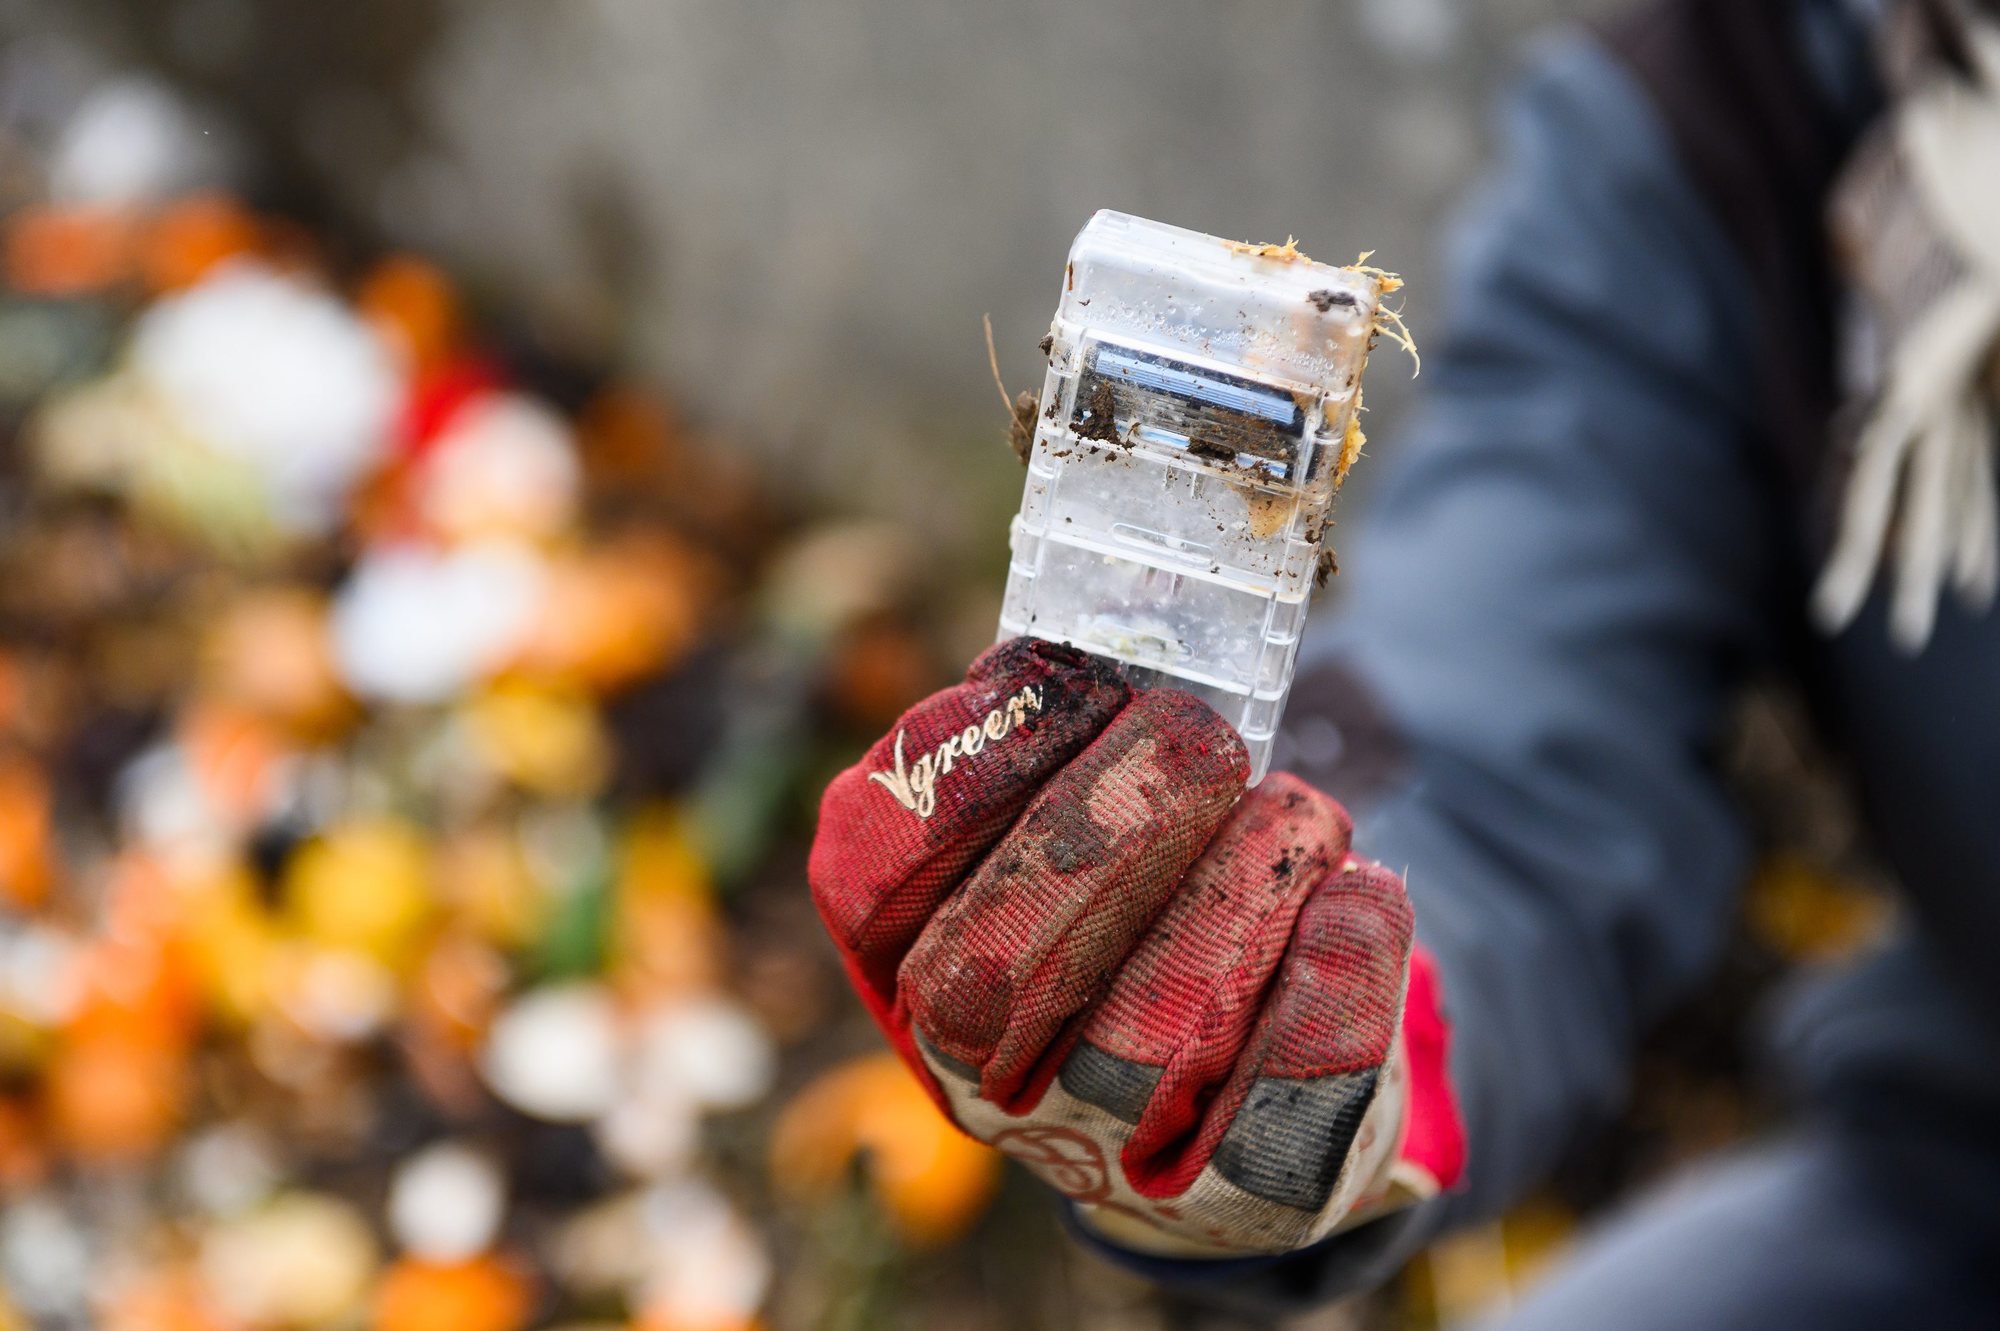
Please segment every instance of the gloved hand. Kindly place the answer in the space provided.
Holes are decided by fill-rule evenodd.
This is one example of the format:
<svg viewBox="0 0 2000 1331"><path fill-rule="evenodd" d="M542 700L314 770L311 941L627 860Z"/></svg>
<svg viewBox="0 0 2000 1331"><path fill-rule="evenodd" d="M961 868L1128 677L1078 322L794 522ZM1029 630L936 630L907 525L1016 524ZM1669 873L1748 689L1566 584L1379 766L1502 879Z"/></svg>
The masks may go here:
<svg viewBox="0 0 2000 1331"><path fill-rule="evenodd" d="M1443 1032L1427 972L1410 985L1411 912L1396 874L1349 854L1350 821L1337 803L1293 777L1275 773L1246 795L1247 755L1235 732L1207 705L1177 690L1133 691L1114 667L1071 649L1021 637L987 651L961 684L927 699L826 791L809 871L816 902L865 1002L903 1057L962 1129L1012 1155L1077 1203L1086 1222L1122 1244L1153 1252L1215 1255L1292 1250L1362 1216L1455 1180L1461 1140L1443 1074Z"/></svg>

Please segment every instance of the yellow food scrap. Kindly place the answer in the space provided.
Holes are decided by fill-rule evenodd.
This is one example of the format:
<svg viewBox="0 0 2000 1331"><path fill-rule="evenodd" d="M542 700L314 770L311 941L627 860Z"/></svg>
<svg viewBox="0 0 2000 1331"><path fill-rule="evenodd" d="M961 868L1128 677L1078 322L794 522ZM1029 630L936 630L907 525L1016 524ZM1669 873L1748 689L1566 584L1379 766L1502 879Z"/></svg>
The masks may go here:
<svg viewBox="0 0 2000 1331"><path fill-rule="evenodd" d="M1344 266L1343 270L1367 276L1375 279L1382 294L1390 294L1401 289L1406 284L1399 274L1367 263L1376 251L1361 252L1354 264Z"/></svg>
<svg viewBox="0 0 2000 1331"><path fill-rule="evenodd" d="M1311 262L1310 257L1300 251L1295 238L1289 235L1283 245L1266 243L1260 244L1232 241L1226 243L1232 252L1281 261L1287 263L1300 260Z"/></svg>
<svg viewBox="0 0 2000 1331"><path fill-rule="evenodd" d="M1355 406L1344 432L1337 467L1335 481L1336 487L1343 482L1349 469L1360 455L1366 442L1366 436L1360 424L1360 415L1363 409L1360 393L1357 389Z"/></svg>
<svg viewBox="0 0 2000 1331"><path fill-rule="evenodd" d="M1373 322L1373 333L1386 336L1409 354L1413 362L1413 378L1421 373L1421 358L1413 337L1398 309L1387 308L1378 301ZM1406 286L1400 275L1367 263L1375 251L1367 251L1360 254L1355 263L1345 266L1344 270L1372 278L1377 284L1380 295L1387 296Z"/></svg>
<svg viewBox="0 0 2000 1331"><path fill-rule="evenodd" d="M1373 322L1373 332L1387 337L1409 354L1413 362L1413 379L1421 373L1421 358L1412 334L1403 320L1399 310L1391 309L1378 303Z"/></svg>

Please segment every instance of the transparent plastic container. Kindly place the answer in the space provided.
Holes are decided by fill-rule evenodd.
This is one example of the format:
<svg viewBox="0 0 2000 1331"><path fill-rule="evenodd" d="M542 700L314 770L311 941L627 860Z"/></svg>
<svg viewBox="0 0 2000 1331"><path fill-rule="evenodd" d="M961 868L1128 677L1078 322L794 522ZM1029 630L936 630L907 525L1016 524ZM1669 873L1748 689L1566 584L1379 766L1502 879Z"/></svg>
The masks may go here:
<svg viewBox="0 0 2000 1331"><path fill-rule="evenodd" d="M1000 628L1003 637L1030 633L1122 662L1140 684L1180 687L1208 701L1237 729L1251 751L1253 783L1264 775L1290 683L1334 496L1351 457L1348 445L1381 291L1375 276L1103 210L1078 233L1065 270L1021 509L1012 526L1012 557Z"/></svg>

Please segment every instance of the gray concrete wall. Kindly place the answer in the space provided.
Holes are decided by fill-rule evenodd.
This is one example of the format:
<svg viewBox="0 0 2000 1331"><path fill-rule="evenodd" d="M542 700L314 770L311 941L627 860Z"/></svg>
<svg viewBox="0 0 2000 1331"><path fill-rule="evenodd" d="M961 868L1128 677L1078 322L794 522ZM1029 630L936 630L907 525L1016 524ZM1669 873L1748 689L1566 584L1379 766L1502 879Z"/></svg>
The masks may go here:
<svg viewBox="0 0 2000 1331"><path fill-rule="evenodd" d="M1437 280L1436 221L1488 150L1493 93L1529 30L1589 6L1552 0L1224 0L1032 0L986 5L894 0L519 1L458 6L430 60L422 113L429 144L400 167L379 203L385 225L514 278L553 317L586 327L621 314L623 344L706 418L740 424L816 491L896 506L966 488L967 435L1003 425L981 345L980 313L992 312L1010 388L1031 384L1069 237L1095 207L1111 206L1234 237L1281 240L1292 233L1315 255L1346 258L1367 247L1410 278L1410 319L1421 334ZM1405 367L1385 356L1372 378L1378 425L1392 425Z"/></svg>

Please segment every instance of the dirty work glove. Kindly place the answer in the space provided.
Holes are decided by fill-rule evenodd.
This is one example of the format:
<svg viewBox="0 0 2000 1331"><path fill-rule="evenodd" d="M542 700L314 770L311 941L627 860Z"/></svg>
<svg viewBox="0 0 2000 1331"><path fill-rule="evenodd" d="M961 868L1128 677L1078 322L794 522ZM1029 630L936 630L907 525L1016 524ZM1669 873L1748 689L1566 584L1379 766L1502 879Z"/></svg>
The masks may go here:
<svg viewBox="0 0 2000 1331"><path fill-rule="evenodd" d="M1015 1157L1077 1204L1085 1223L1122 1245L1154 1253L1216 1256L1289 1250L1456 1179L1461 1141L1443 1070L1444 1036L1427 970L1411 982L1411 912L1396 874L1349 854L1350 821L1337 803L1293 777L1276 773L1246 794L1247 756L1235 732L1207 705L1177 690L1134 691L1114 667L1068 648L1021 637L987 651L961 684L923 701L826 792L809 871L816 902L862 997L896 1048L960 1128Z"/></svg>

